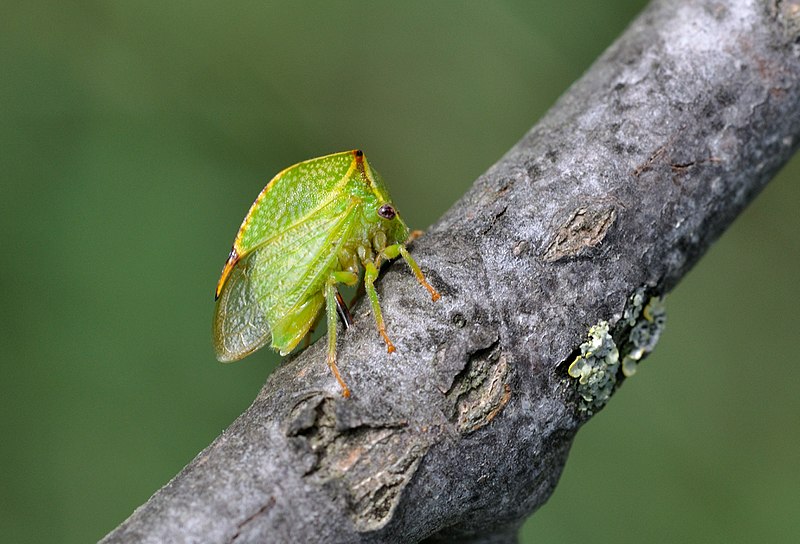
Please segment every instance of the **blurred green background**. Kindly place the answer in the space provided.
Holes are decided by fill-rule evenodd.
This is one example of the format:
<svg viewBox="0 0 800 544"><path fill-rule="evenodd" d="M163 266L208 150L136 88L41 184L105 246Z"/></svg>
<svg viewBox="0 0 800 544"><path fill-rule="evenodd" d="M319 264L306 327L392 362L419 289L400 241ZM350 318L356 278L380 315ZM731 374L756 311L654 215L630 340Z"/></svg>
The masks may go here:
<svg viewBox="0 0 800 544"><path fill-rule="evenodd" d="M643 6L643 0L604 1L404 2L399 9L388 3L323 2L5 2L0 20L0 168L2 382L0 388L0 540L7 542L85 542L100 539L160 487L246 408L279 358L265 350L238 365L222 366L214 360L209 340L214 286L238 225L253 198L275 172L302 159L362 146L383 174L410 226L427 227L526 131L612 41ZM795 542L800 531L800 447L796 312L798 297L800 162L793 161L669 297L669 325L660 347L601 415L581 430L556 495L524 527L524 542Z"/></svg>

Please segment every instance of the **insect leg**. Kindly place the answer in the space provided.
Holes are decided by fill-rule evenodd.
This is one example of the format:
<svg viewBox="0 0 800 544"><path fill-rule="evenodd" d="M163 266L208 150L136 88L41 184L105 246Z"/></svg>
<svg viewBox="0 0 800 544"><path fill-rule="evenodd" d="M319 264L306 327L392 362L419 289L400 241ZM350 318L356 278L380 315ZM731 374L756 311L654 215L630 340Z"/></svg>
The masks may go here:
<svg viewBox="0 0 800 544"><path fill-rule="evenodd" d="M396 258L400 254L412 270L419 283L428 290L431 295L433 302L439 299L440 295L433 286L431 286L425 278L419 266L410 254L403 244L393 244L383 249L380 256L384 256L388 259Z"/></svg>
<svg viewBox="0 0 800 544"><path fill-rule="evenodd" d="M328 346L327 363L342 389L342 395L346 398L350 396L350 391L340 374L336 362L336 329L337 325L336 294L336 280L332 277L326 282L325 289L326 308L328 331Z"/></svg>
<svg viewBox="0 0 800 544"><path fill-rule="evenodd" d="M364 284L367 295L369 299L376 322L378 330L387 345L387 350L390 354L396 350L388 336L385 327L376 291L374 286L374 282L378 276L378 270L373 262L367 261L365 265Z"/></svg>

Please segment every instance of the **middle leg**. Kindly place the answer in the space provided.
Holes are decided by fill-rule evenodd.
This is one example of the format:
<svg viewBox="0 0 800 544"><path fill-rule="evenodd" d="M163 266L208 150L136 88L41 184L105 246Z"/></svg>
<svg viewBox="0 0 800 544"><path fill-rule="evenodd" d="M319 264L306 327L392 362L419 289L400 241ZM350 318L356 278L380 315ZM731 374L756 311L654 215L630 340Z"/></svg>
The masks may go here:
<svg viewBox="0 0 800 544"><path fill-rule="evenodd" d="M365 265L364 284L367 295L369 299L378 330L387 345L387 352L391 353L395 351L395 347L387 335L385 326L380 306L375 288L374 283L378 276L378 269L372 261L368 261Z"/></svg>

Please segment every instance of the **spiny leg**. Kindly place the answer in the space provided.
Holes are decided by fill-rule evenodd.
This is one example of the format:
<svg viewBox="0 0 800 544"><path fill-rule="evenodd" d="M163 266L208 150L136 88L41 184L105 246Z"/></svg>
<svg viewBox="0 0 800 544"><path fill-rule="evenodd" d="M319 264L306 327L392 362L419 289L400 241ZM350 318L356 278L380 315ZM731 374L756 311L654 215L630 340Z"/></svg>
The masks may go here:
<svg viewBox="0 0 800 544"><path fill-rule="evenodd" d="M388 259L396 258L400 254L410 267L411 268L419 283L428 290L431 295L433 301L437 301L441 295L428 282L425 278L419 266L410 254L403 244L393 244L383 249L379 255L378 260L382 256Z"/></svg>
<svg viewBox="0 0 800 544"><path fill-rule="evenodd" d="M401 255L411 268L419 283L428 290L431 295L433 301L437 301L441 296L431 284L425 278L419 266L404 246L400 244L399 251Z"/></svg>
<svg viewBox="0 0 800 544"><path fill-rule="evenodd" d="M345 329L347 329L353 325L353 321L352 316L347 305L343 299L340 292L336 288L336 296L337 314ZM319 314L315 319L311 327L304 337L303 345L303 349L307 349L311 342L311 338L323 314Z"/></svg>
<svg viewBox="0 0 800 544"><path fill-rule="evenodd" d="M325 288L326 312L328 331L328 346L327 363L342 389L342 395L346 398L350 396L350 391L340 374L336 362L336 341L337 329L336 282L333 276L326 283Z"/></svg>
<svg viewBox="0 0 800 544"><path fill-rule="evenodd" d="M387 335L376 291L374 286L374 282L378 276L378 269L373 262L369 261L365 265L364 283L365 289L371 305L373 314L375 318L377 327L380 334L384 340L387 346L387 350L390 354L395 351L395 347Z"/></svg>

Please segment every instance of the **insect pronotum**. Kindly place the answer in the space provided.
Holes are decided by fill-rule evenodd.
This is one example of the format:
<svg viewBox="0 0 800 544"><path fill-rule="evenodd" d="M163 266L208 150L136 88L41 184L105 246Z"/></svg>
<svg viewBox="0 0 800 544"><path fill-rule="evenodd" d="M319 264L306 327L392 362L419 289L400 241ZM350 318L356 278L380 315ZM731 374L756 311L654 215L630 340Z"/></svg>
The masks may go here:
<svg viewBox="0 0 800 544"><path fill-rule="evenodd" d="M361 150L352 150L305 161L281 171L264 188L253 203L238 232L216 288L216 307L213 328L213 340L217 358L224 362L239 360L268 343L283 355L287 354L307 335L325 305L328 330L327 362L346 398L351 394L336 365L336 311L348 326L349 313L337 290L337 284L356 285L363 266L363 283L380 334L391 354L395 349L387 334L374 284L383 261L402 256L435 302L441 296L428 282L406 248L410 231L395 209L386 187Z"/></svg>

